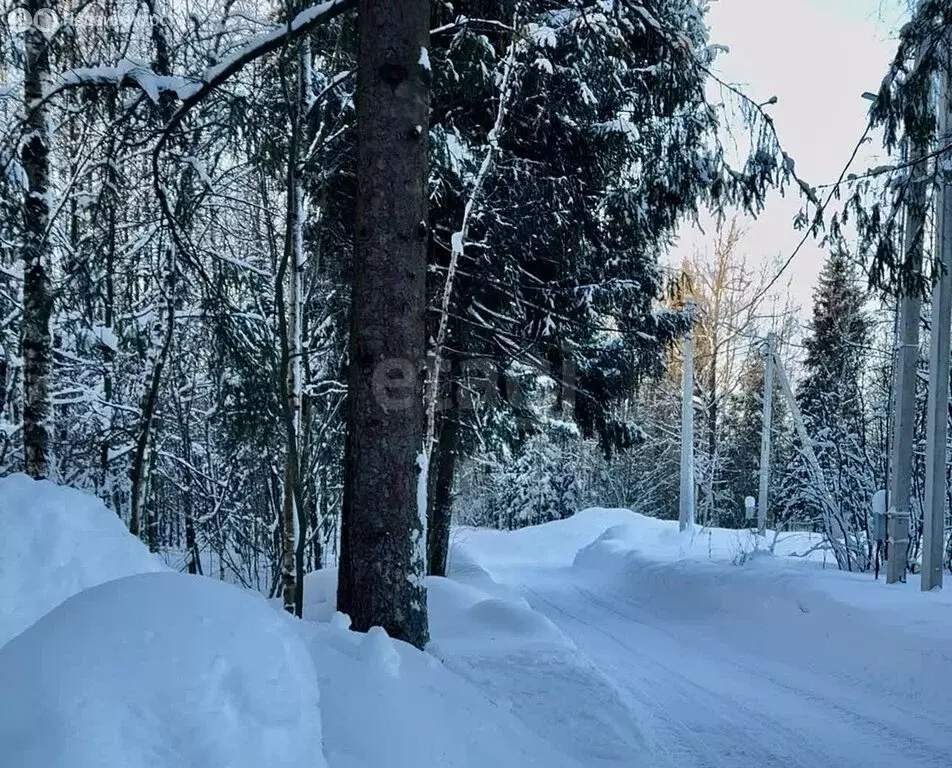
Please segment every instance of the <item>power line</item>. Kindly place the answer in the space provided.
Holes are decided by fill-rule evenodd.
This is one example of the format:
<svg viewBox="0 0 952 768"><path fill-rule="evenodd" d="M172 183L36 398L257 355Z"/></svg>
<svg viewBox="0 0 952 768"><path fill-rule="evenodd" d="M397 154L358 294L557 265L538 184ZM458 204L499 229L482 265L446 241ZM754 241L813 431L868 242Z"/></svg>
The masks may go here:
<svg viewBox="0 0 952 768"><path fill-rule="evenodd" d="M860 149L866 142L875 124L871 113L861 138L856 144L847 162L835 182L829 185L822 185L812 190L829 188L829 193L814 215L813 220L794 250L781 266L775 275L755 298L752 304L761 299L777 282L797 256L806 242L822 222L822 217L833 198L837 196L850 168L858 155ZM897 170L926 162L931 157L935 157L952 148L952 143L927 154L921 159L895 166L888 170ZM858 179L871 177L888 171L885 169L874 169L856 178ZM932 49L936 46L941 35L932 41Z"/></svg>
<svg viewBox="0 0 952 768"><path fill-rule="evenodd" d="M776 273L753 299L751 305L762 299L770 289L774 286L797 256L807 241L818 227L827 208L837 194L842 183L858 154L860 149L867 139L873 127L872 119L870 119L860 139L855 146L847 162L843 168L837 180L832 186L826 198L817 211L813 218L813 222L806 229L803 236L791 254L784 262Z"/></svg>

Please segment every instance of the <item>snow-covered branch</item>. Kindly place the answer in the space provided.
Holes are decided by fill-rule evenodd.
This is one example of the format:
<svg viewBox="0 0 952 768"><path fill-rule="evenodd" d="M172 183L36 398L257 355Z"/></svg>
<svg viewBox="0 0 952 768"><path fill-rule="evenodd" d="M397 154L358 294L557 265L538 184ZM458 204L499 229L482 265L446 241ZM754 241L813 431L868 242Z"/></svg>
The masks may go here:
<svg viewBox="0 0 952 768"><path fill-rule="evenodd" d="M426 455L430 457L435 437L436 404L439 397L440 371L442 360L442 351L446 342L449 312L457 266L465 248L470 223L475 207L479 202L482 190L499 150L499 139L512 91L512 76L515 68L518 45L518 40L514 38L510 43L504 63L497 110L493 126L487 137L487 147L471 191L465 204L460 229L452 235L450 260L442 293L439 322L434 351L434 362L432 383L427 400L427 416Z"/></svg>
<svg viewBox="0 0 952 768"><path fill-rule="evenodd" d="M319 26L355 7L355 0L329 0L299 12L291 21L275 26L270 30L252 38L234 53L208 69L201 76L187 75L162 76L146 66L126 59L113 66L86 67L68 70L58 75L53 86L44 95L44 101L64 91L92 87L139 88L157 103L159 93L171 93L182 102L172 120L177 126L191 108L250 63L307 34Z"/></svg>

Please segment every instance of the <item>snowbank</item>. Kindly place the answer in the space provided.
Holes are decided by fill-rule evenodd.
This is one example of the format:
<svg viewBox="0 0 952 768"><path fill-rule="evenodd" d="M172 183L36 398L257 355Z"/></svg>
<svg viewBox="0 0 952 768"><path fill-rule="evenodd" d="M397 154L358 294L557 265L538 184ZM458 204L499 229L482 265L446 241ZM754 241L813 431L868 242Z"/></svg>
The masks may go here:
<svg viewBox="0 0 952 768"><path fill-rule="evenodd" d="M543 679L513 667L533 661L522 646L533 638L561 653L572 651L555 625L503 590L491 595L492 578L473 563L484 589L473 587L472 600L455 595L442 614L456 626L443 634L446 641L473 640L476 655L506 638L510 652L495 651L488 669L494 684L480 688L436 657L392 640L379 628L365 635L349 632L346 617L333 613L337 574L322 572L307 580L308 615L325 621L293 621L259 596L210 579L169 572L95 497L20 476L0 481L0 639L10 641L0 648L0 761L3 768L177 768L185 765L215 768L378 768L383 765L395 768L570 768L579 765L511 713L542 694ZM500 681L519 687L535 680L536 691L500 696Z"/></svg>
<svg viewBox="0 0 952 768"><path fill-rule="evenodd" d="M867 619L935 637L952 632L952 591L920 592L919 576L909 575L907 583L885 586L882 578L876 584L872 573L840 572L831 558L815 548L819 538L812 534L792 533L759 537L749 531L697 527L694 532L680 532L676 521L662 521L633 513L630 523L601 530L596 525L590 529L594 541L578 550L572 566L590 577L607 579L645 594L653 589L686 592L692 597L687 601L670 601L667 610L683 610L697 616L702 611L725 610L735 614L743 610L775 629L784 623L765 613L778 611L784 602L791 616L811 614L815 620L825 611L834 622L861 622ZM536 535L543 542L553 534L541 526ZM480 554L490 544L489 540L480 540Z"/></svg>
<svg viewBox="0 0 952 768"><path fill-rule="evenodd" d="M429 650L439 656L454 655L474 651L498 655L518 648L528 650L547 647L571 649L571 644L552 622L540 613L532 609L526 599L512 595L504 596L498 585L494 596L471 584L454 580L458 574L452 573L453 579L428 577L427 584L432 639Z"/></svg>
<svg viewBox="0 0 952 768"><path fill-rule="evenodd" d="M34 481L24 474L0 478L0 588L0 647L65 600L87 588L128 575L166 570L165 566L139 541L130 535L121 520L95 497L73 489L58 486L48 481Z"/></svg>
<svg viewBox="0 0 952 768"><path fill-rule="evenodd" d="M214 768L326 768L321 749L321 715L316 675L310 656L291 620L274 611L263 598L213 580L174 573L153 573L116 580L85 591L66 601L0 650L0 742L4 768L179 768L190 765Z"/></svg>
<svg viewBox="0 0 952 768"><path fill-rule="evenodd" d="M727 529L696 526L690 530L680 531L677 521L662 520L631 512L621 524L606 526L608 510L591 509L580 515L587 521L588 539L573 558L574 565L584 567L588 563L604 566L606 558L626 553L640 552L653 561L666 562L685 560L706 561L741 565L762 557L796 557L801 560L823 565L824 553L813 548L820 542L816 535L803 533L782 533L778 535L769 529L762 538L749 529ZM546 540L558 531L554 530L536 535Z"/></svg>
<svg viewBox="0 0 952 768"><path fill-rule="evenodd" d="M558 567L571 564L579 549L588 544L602 532L610 527L631 523L639 515L627 509L590 508L564 520L512 531L502 531L468 528L459 528L453 531L453 544L449 560L450 569L457 573L472 567L474 562L491 573L495 567L509 567L525 563L537 566ZM478 543L478 557L467 545L471 538Z"/></svg>
<svg viewBox="0 0 952 768"><path fill-rule="evenodd" d="M346 631L347 618L333 612L337 576L331 569L308 575L305 590L305 618L310 618L311 645L321 678L326 755L333 768L417 767L463 768L600 765L606 755L621 756L620 765L642 765L643 744L631 713L622 705L610 681L588 662L552 621L530 607L528 602L497 583L461 550L455 550L454 562L462 567L448 578L427 578L431 641L426 654L380 635L366 637ZM364 728L382 735L379 740L367 740Z"/></svg>
<svg viewBox="0 0 952 768"><path fill-rule="evenodd" d="M577 553L573 563L574 579L596 586L594 601L607 611L613 600L634 606L655 625L673 628L682 635L705 635L709 641L781 665L796 657L809 659L809 674L827 678L845 678L854 690L898 695L908 689L910 678L916 678L921 694L941 701L949 681L928 673L948 666L945 644L952 629L952 593L921 593L918 577L909 576L909 583L888 586L874 581L872 574L849 573L828 567L816 556L798 556L811 545L808 535L790 534L778 538L772 554L767 548L773 536L759 540L749 532L714 528L681 533L676 521L663 521L636 515L630 524L610 527ZM889 649L905 661L899 670L882 666L882 639L889 636ZM832 637L841 648L849 648L847 656L829 651ZM542 527L535 532L541 544L553 534Z"/></svg>
<svg viewBox="0 0 952 768"><path fill-rule="evenodd" d="M333 602L322 598L333 593L333 571L323 571L309 577L307 584L324 586L323 593L315 589L309 598L305 615L329 617L330 621L304 621L299 627L306 635L321 686L325 756L331 768L526 768L578 768L578 764L558 752L529 731L502 703L491 701L478 688L451 671L432 654L423 653L402 642L392 640L379 627L364 635L348 631L348 618L329 609Z"/></svg>
<svg viewBox="0 0 952 768"><path fill-rule="evenodd" d="M451 669L473 683L541 739L585 766L634 766L650 764L635 712L623 701L614 682L590 661L552 621L530 605L530 601L498 583L466 546L458 542L452 548L449 579L430 577L427 583L432 641L428 649ZM510 537L519 537L516 532L492 538L490 550L496 558L518 558L519 543L499 547ZM567 557L566 542L548 542L551 546L532 548L545 564ZM575 525L559 524L563 535L570 541L580 526L577 520Z"/></svg>

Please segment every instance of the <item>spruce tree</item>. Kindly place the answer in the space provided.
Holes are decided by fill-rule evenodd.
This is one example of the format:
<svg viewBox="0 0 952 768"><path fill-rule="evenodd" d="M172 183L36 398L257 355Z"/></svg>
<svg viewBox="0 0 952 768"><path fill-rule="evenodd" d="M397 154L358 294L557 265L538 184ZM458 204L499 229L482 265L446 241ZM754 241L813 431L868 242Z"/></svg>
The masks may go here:
<svg viewBox="0 0 952 768"><path fill-rule="evenodd" d="M347 440L342 515L342 542L337 601L338 609L352 617L354 630L365 631L378 624L392 636L423 648L428 640L427 604L424 581L426 537L426 466L423 462L424 424L422 375L425 349L425 280L427 245L427 144L431 73L426 55L429 41L429 1L409 0L394 6L381 0L360 0L358 12L359 48L357 79L357 190L348 381Z"/></svg>
<svg viewBox="0 0 952 768"><path fill-rule="evenodd" d="M607 453L631 445L638 430L619 416L614 406L646 378L663 373L665 347L686 328L682 313L655 311L663 280L657 254L671 244L678 226L702 206L759 209L765 189L785 172L771 131L754 129L750 159L742 170L731 167L718 141L720 114L704 97L711 56L701 2L681 0L652 7L654 24L645 25L640 9L627 6L552 9L545 1L518 4L517 30L510 33L514 9L507 3L479 3L479 13L467 13L467 2L441 7L435 25L452 30L434 38L433 183L430 296L441 296L453 261L454 244L492 135L497 150L469 220L466 251L459 259L449 312L465 330L445 343L462 357L493 361L503 394L514 380L513 363L530 364L560 382L573 401L571 416L585 438L597 439ZM431 298L430 337L436 339L441 310L440 300ZM517 419L520 407L504 394L499 405ZM493 19L499 24L452 23L460 12L471 19ZM495 131L500 99L508 98L504 123ZM444 499L433 499L430 511L449 509ZM468 414L458 416L475 429ZM687 45L672 46L675 37Z"/></svg>
<svg viewBox="0 0 952 768"><path fill-rule="evenodd" d="M725 419L723 475L726 483L727 508L719 510L719 524L731 527L743 527L747 525L744 501L747 496L757 497L760 462L761 434L763 426L764 358L757 350L752 350L745 362L739 390L730 400Z"/></svg>
<svg viewBox="0 0 952 768"><path fill-rule="evenodd" d="M833 250L820 275L815 293L810 331L806 339L805 375L798 388L797 397L835 508L824 516L825 535L843 543L844 549L840 565L849 569L866 570L871 560L868 532L870 500L877 486L873 468L866 451L866 415L862 384L863 363L870 338L870 322L865 310L866 293L860 286L854 265L843 250ZM816 480L803 478L801 496L803 501L815 507L823 503L823 492ZM795 463L794 471L803 474L803 463Z"/></svg>

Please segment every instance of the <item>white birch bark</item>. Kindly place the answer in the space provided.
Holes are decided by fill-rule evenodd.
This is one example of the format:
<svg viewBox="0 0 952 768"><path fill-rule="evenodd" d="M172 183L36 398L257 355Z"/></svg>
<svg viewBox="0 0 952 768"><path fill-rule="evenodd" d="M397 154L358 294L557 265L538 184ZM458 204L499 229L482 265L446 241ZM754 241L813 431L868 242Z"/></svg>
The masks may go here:
<svg viewBox="0 0 952 768"><path fill-rule="evenodd" d="M50 144L47 108L42 99L50 79L49 51L46 38L35 24L26 30L24 38L24 103L26 115L26 135L22 145L21 158L27 180L22 251L24 273L22 343L24 388L23 431L25 470L31 476L40 480L48 475L51 354L50 318L53 304L51 283L49 274L51 251L47 234L50 220L50 171L49 162ZM50 4L41 0L28 0L26 10L33 16Z"/></svg>

